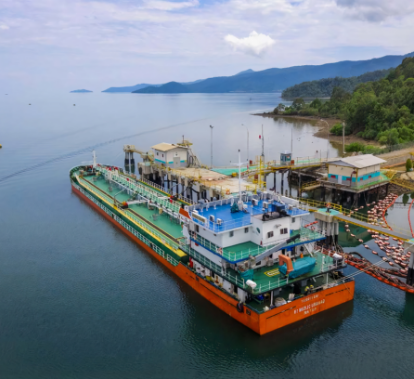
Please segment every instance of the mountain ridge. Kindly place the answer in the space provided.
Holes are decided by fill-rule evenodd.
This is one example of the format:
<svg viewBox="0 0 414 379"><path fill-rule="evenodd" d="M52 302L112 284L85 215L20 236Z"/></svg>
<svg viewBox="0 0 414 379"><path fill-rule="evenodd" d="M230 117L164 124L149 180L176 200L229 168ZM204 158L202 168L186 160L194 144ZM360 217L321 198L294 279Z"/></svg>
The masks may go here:
<svg viewBox="0 0 414 379"><path fill-rule="evenodd" d="M307 81L319 80L326 78L359 76L368 72L393 68L398 66L404 58L414 56L414 52L404 55L390 55L382 57L359 61L343 61L318 65L312 65L294 66L286 68L272 68L260 71L247 70L232 76L225 76L209 78L188 84L184 83L179 83L183 92L173 92L176 93L225 93L238 92L263 93L280 92L286 88ZM170 93L171 86L164 87L166 84L157 87L153 86L133 91L133 93ZM179 89L176 85L174 91Z"/></svg>

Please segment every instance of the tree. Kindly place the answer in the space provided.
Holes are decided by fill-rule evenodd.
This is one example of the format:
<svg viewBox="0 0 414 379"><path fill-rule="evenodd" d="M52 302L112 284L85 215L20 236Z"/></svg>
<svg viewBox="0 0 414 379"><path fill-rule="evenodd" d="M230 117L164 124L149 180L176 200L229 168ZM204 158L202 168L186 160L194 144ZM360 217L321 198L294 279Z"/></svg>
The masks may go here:
<svg viewBox="0 0 414 379"><path fill-rule="evenodd" d="M317 98L315 99L311 102L309 106L312 108L319 109L322 105L322 101L319 99Z"/></svg>
<svg viewBox="0 0 414 379"><path fill-rule="evenodd" d="M411 171L413 166L412 163L411 159L409 157L406 162L406 172L410 172Z"/></svg>
<svg viewBox="0 0 414 379"><path fill-rule="evenodd" d="M330 133L335 135L338 136L342 135L342 124L340 123L335 124L330 130Z"/></svg>
<svg viewBox="0 0 414 379"><path fill-rule="evenodd" d="M354 142L346 146L345 147L346 152L360 152L364 151L364 144L363 144L359 142Z"/></svg>
<svg viewBox="0 0 414 379"><path fill-rule="evenodd" d="M305 103L304 99L302 98L297 98L293 101L292 106L295 110L299 110L304 107Z"/></svg>
<svg viewBox="0 0 414 379"><path fill-rule="evenodd" d="M399 140L399 134L397 129L393 128L391 129L383 132L378 135L379 137L378 141L382 144L384 144L388 146L390 146L398 144Z"/></svg>
<svg viewBox="0 0 414 379"><path fill-rule="evenodd" d="M286 106L284 104L280 103L279 104L277 107L277 109L281 112L283 112L285 110Z"/></svg>

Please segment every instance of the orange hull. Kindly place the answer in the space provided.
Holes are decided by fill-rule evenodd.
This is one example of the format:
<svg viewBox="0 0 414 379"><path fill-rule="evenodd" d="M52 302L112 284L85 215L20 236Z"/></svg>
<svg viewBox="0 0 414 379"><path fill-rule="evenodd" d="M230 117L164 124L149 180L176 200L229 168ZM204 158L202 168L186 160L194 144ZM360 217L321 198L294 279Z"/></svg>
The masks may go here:
<svg viewBox="0 0 414 379"><path fill-rule="evenodd" d="M205 298L232 317L257 333L262 335L296 322L344 303L353 299L354 295L354 282L352 281L308 295L284 305L260 314L245 306L243 312L238 312L237 307L238 301L223 292L196 274L186 266L181 263L176 266L174 266L157 254L148 246L123 227L113 219L99 207L74 187L71 189L91 206L125 233L128 237L132 239L161 263L172 271Z"/></svg>

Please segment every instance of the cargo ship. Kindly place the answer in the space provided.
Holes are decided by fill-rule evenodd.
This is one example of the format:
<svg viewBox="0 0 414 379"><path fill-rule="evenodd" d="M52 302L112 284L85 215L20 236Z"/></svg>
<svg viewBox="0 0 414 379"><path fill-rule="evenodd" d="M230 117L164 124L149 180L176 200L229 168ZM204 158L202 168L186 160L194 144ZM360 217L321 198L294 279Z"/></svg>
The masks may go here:
<svg viewBox="0 0 414 379"><path fill-rule="evenodd" d="M239 173L239 190L232 193L224 192L219 196L192 201L169 193L164 187L150 181L138 178L120 167L98 163L94 154L94 161L70 169L71 190L114 225L206 299L236 320L260 335L268 333L352 300L354 295L354 281L341 273L346 264L340 255L326 254L321 246L327 237L305 218L310 215L306 210L300 209L297 201L274 192L242 190ZM168 168L168 159L163 167Z"/></svg>

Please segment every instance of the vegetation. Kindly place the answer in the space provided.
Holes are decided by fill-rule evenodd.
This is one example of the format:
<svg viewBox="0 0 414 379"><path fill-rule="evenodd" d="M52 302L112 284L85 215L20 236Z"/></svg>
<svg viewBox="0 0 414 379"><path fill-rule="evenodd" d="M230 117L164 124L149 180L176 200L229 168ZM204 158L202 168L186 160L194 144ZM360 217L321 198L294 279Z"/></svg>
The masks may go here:
<svg viewBox="0 0 414 379"><path fill-rule="evenodd" d="M345 146L345 151L348 152L360 152L366 154L379 154L385 152L381 147L374 146L372 145L368 145L358 142L354 142L350 144Z"/></svg>
<svg viewBox="0 0 414 379"><path fill-rule="evenodd" d="M412 163L411 159L409 157L406 162L406 172L410 172L411 171L413 166Z"/></svg>
<svg viewBox="0 0 414 379"><path fill-rule="evenodd" d="M341 87L333 88L331 98L324 102L316 99L307 105L302 98L296 98L290 107L286 107L283 111L278 107L280 113L288 115L296 115L326 117L334 117L345 121L347 134L354 134L367 140L376 140L381 144L389 147L397 144L414 141L414 58L405 58L400 66L390 72L386 78L375 81L359 84L351 94ZM331 130L332 134L341 135L340 128L337 123ZM369 146L364 146L363 150L358 151L365 151L374 148Z"/></svg>
<svg viewBox="0 0 414 379"><path fill-rule="evenodd" d="M300 97L305 98L326 98L331 96L334 88L338 87L349 93L352 93L358 84L381 79L387 76L391 70L379 70L365 73L361 75L347 78L339 77L323 79L305 82L286 88L282 93L282 98L287 99L292 99Z"/></svg>
<svg viewBox="0 0 414 379"><path fill-rule="evenodd" d="M342 136L343 132L343 126L340 122L336 124L330 129L330 133L335 135L338 136ZM349 127L347 126L345 126L345 135L350 135L351 133L351 131Z"/></svg>

